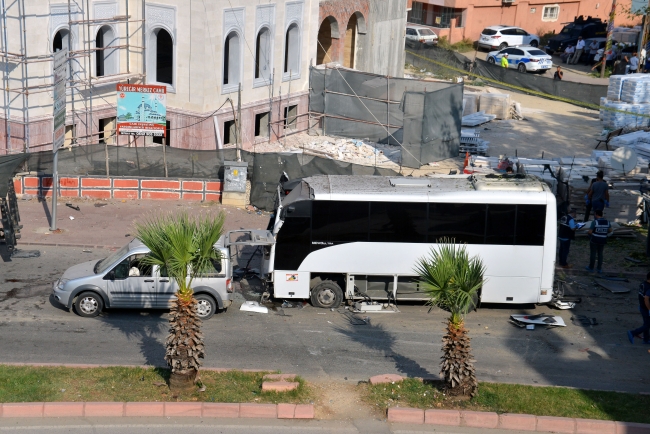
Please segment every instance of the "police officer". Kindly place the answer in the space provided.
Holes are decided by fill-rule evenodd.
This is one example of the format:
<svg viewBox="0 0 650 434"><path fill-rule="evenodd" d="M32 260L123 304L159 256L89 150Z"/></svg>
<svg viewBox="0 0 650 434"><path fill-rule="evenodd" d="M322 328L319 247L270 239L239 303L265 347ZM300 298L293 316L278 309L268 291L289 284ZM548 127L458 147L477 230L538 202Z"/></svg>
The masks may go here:
<svg viewBox="0 0 650 434"><path fill-rule="evenodd" d="M643 334L643 344L650 344L650 273L648 273L644 282L640 285L638 293L639 309L643 319L643 325L635 330L627 331L629 341L633 344L634 342L634 338L641 338L641 334Z"/></svg>
<svg viewBox="0 0 650 434"><path fill-rule="evenodd" d="M560 220L558 236L560 246L559 251L559 265L563 268L569 268L572 266L567 263L571 241L575 239L575 232L577 228L575 220L576 214L576 208L571 208L568 214L564 215Z"/></svg>
<svg viewBox="0 0 650 434"><path fill-rule="evenodd" d="M605 244L607 243L607 235L612 232L612 228L610 222L603 217L603 210L594 210L595 219L592 223L588 232L590 236L590 261L589 266L585 267L587 271L592 272L594 271L594 266L597 254L598 259L597 268L597 273L602 273L603 252Z"/></svg>

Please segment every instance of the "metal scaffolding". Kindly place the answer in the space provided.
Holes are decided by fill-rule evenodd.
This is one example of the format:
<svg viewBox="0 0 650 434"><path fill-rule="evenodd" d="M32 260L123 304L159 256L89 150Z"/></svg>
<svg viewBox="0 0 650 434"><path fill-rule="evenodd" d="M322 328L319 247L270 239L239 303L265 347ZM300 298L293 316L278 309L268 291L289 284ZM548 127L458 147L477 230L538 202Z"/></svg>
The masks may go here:
<svg viewBox="0 0 650 434"><path fill-rule="evenodd" d="M101 135L104 139L116 137L114 129L99 131L99 126L93 123L93 100L97 95L96 89L100 86L125 81L129 83L146 82L145 0L120 0L117 8L126 14L105 18L91 18L90 0L67 0L68 62L69 75L66 84L67 102L72 114L71 135L66 137L66 143L79 145L98 143ZM46 77L30 76L30 66L36 63L53 62L54 49L51 40L48 53L30 56L28 52L27 32L43 32L44 28L27 28L28 19L36 19L44 17L28 13L25 8L27 0L16 0L12 2L0 0L2 31L0 35L3 63L3 112L6 154L37 151L52 144L51 140L45 143L32 143L30 139L30 95L53 91L54 83ZM118 59L125 50L126 63L123 67L120 62L118 72L97 77L92 63L97 55L106 50L114 50ZM120 44L97 48L97 33L103 25L121 25L126 30L119 35ZM141 6L140 19L133 19L128 8L136 2ZM22 146L18 147L12 144L18 136L12 126L22 126ZM8 20L18 24L19 36L8 33ZM139 71L132 71L132 54L139 56L141 66ZM14 44L19 38L20 47L19 52L11 52L9 48L10 39ZM138 33L143 37L140 43L131 43ZM21 119L11 114L17 111L22 114ZM73 51L73 34L78 38ZM10 64L18 65L10 72Z"/></svg>

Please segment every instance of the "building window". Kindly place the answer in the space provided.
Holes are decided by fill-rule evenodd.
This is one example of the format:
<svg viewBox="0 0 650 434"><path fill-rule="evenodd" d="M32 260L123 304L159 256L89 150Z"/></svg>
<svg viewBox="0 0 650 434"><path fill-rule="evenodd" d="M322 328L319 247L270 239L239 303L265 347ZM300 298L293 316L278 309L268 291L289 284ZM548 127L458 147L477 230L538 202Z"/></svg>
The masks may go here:
<svg viewBox="0 0 650 434"><path fill-rule="evenodd" d="M408 21L412 23L418 24L422 24L422 16L423 4L419 2L413 2L411 11L409 13Z"/></svg>
<svg viewBox="0 0 650 434"><path fill-rule="evenodd" d="M283 70L285 79L291 79L299 76L300 70L300 31L296 23L289 25L285 35L285 53L284 66Z"/></svg>
<svg viewBox="0 0 650 434"><path fill-rule="evenodd" d="M165 29L158 29L153 32L157 43L151 45L153 49L155 45L155 78L156 82L173 85L173 54L174 44L171 36Z"/></svg>
<svg viewBox="0 0 650 434"><path fill-rule="evenodd" d="M53 39L52 48L52 52L56 52L68 47L69 42L68 41L69 35L69 31L66 29L62 29L57 31Z"/></svg>
<svg viewBox="0 0 650 434"><path fill-rule="evenodd" d="M269 137L269 112L260 113L255 115L255 137Z"/></svg>
<svg viewBox="0 0 650 434"><path fill-rule="evenodd" d="M170 146L170 121L166 121L166 126L165 137L159 136L157 136L153 137L153 143L156 143L161 145L163 144L166 146Z"/></svg>
<svg viewBox="0 0 650 434"><path fill-rule="evenodd" d="M320 26L317 39L317 54L316 63L317 65L329 63L335 61L333 51L333 39L338 39L339 37L338 23L334 17L330 16L324 19Z"/></svg>
<svg viewBox="0 0 650 434"><path fill-rule="evenodd" d="M241 80L241 59L240 61L241 47L239 34L233 31L228 34L225 41L224 50L223 80L224 90L229 91L236 90Z"/></svg>
<svg viewBox="0 0 650 434"><path fill-rule="evenodd" d="M119 45L114 30L109 26L102 26L97 33L95 43L96 43L95 60L95 76L100 77L108 75L113 75L118 73L117 64L118 66L118 50L114 48L109 48Z"/></svg>
<svg viewBox="0 0 650 434"><path fill-rule="evenodd" d="M298 105L293 105L291 106L286 106L284 110L284 122L285 128L290 129L295 129L297 125Z"/></svg>
<svg viewBox="0 0 650 434"><path fill-rule="evenodd" d="M263 27L259 32L256 40L255 65L255 79L261 79L265 81L270 80L271 58L272 49L271 48L271 34L268 27Z"/></svg>
<svg viewBox="0 0 650 434"><path fill-rule="evenodd" d="M116 127L116 117L109 117L111 118L99 119L99 131L98 140L100 144L108 144L110 145L115 143Z"/></svg>
<svg viewBox="0 0 650 434"><path fill-rule="evenodd" d="M235 120L232 120L224 122L223 127L223 136L224 134L223 141L224 145L232 144L236 144L236 125Z"/></svg>
<svg viewBox="0 0 650 434"><path fill-rule="evenodd" d="M76 136L75 138L76 130L75 125L66 125L65 128L65 137L63 146L68 147L75 143L76 143Z"/></svg>
<svg viewBox="0 0 650 434"><path fill-rule="evenodd" d="M542 21L556 21L558 18L560 9L558 5L555 5L551 6L544 6L543 9Z"/></svg>

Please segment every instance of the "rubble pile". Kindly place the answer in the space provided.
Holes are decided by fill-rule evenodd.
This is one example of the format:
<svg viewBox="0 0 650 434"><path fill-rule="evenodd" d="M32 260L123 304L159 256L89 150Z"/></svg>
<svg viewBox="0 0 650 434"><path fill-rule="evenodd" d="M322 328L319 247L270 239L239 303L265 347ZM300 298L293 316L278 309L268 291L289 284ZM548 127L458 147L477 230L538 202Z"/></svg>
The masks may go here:
<svg viewBox="0 0 650 434"><path fill-rule="evenodd" d="M480 155L484 156L487 155L489 148L489 142L480 138L480 133L473 129L462 129L461 133L459 151L461 155L465 155L467 152L471 155Z"/></svg>

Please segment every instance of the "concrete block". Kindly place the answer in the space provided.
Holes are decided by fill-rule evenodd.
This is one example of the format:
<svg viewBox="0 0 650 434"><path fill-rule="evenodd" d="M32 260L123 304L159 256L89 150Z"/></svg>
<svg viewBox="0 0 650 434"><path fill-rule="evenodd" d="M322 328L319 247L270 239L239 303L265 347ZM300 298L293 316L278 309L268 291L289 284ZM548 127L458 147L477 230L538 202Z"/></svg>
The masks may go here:
<svg viewBox="0 0 650 434"><path fill-rule="evenodd" d="M499 417L499 428L508 429L530 431L536 431L536 416L532 415L524 414L500 414Z"/></svg>
<svg viewBox="0 0 650 434"><path fill-rule="evenodd" d="M43 415L45 417L84 417L84 402L48 402L44 404Z"/></svg>
<svg viewBox="0 0 650 434"><path fill-rule="evenodd" d="M236 403L204 403L202 417L229 418L238 418L239 416L240 404Z"/></svg>
<svg viewBox="0 0 650 434"><path fill-rule="evenodd" d="M587 419L576 419L576 433L581 434L616 434L616 426L614 421L595 420Z"/></svg>
<svg viewBox="0 0 650 434"><path fill-rule="evenodd" d="M468 427L487 428L497 428L499 420L497 413L493 412L485 412L463 411L461 414L461 420L463 425Z"/></svg>
<svg viewBox="0 0 650 434"><path fill-rule="evenodd" d="M389 383L396 382L400 382L404 380L404 377L401 376L396 374L384 374L380 375L377 375L370 378L369 381L372 385Z"/></svg>
<svg viewBox="0 0 650 434"><path fill-rule="evenodd" d="M125 409L124 414L128 417L164 417L164 403L160 402L159 403L151 402L127 402L125 405Z"/></svg>
<svg viewBox="0 0 650 434"><path fill-rule="evenodd" d="M296 419L314 419L315 413L314 405L310 404L300 404L296 406L294 417Z"/></svg>
<svg viewBox="0 0 650 434"><path fill-rule="evenodd" d="M124 415L124 403L120 402L86 402L85 404L84 413L85 417L120 417Z"/></svg>
<svg viewBox="0 0 650 434"><path fill-rule="evenodd" d="M274 381L268 382L266 381L262 383L262 391L285 392L295 390L298 388L299 384L298 382Z"/></svg>
<svg viewBox="0 0 650 434"><path fill-rule="evenodd" d="M571 418L558 417L542 416L537 416L537 431L547 432L566 433L574 433L575 429L575 420Z"/></svg>
<svg viewBox="0 0 650 434"><path fill-rule="evenodd" d="M460 426L461 420L460 411L454 410L425 410L425 424L445 425L452 426Z"/></svg>
<svg viewBox="0 0 650 434"><path fill-rule="evenodd" d="M278 418L283 419L293 419L295 414L296 405L294 404L282 404L282 403L277 405L278 417Z"/></svg>
<svg viewBox="0 0 650 434"><path fill-rule="evenodd" d="M246 404L242 403L240 406L240 418L277 418L277 406L274 404Z"/></svg>
<svg viewBox="0 0 650 434"><path fill-rule="evenodd" d="M164 404L164 415L167 417L202 417L202 403L198 402L168 402Z"/></svg>
<svg viewBox="0 0 650 434"><path fill-rule="evenodd" d="M420 424L424 424L424 410L412 408L404 408L394 407L388 409L388 421L391 422L403 423Z"/></svg>
<svg viewBox="0 0 650 434"><path fill-rule="evenodd" d="M42 417L43 413L44 403L6 403L2 405L2 418L11 417Z"/></svg>
<svg viewBox="0 0 650 434"><path fill-rule="evenodd" d="M616 428L616 434L650 434L650 424L646 424L625 422L619 422L615 422Z"/></svg>
<svg viewBox="0 0 650 434"><path fill-rule="evenodd" d="M238 206L243 207L247 205L246 193L238 192L223 192L221 198L223 206L224 205Z"/></svg>

